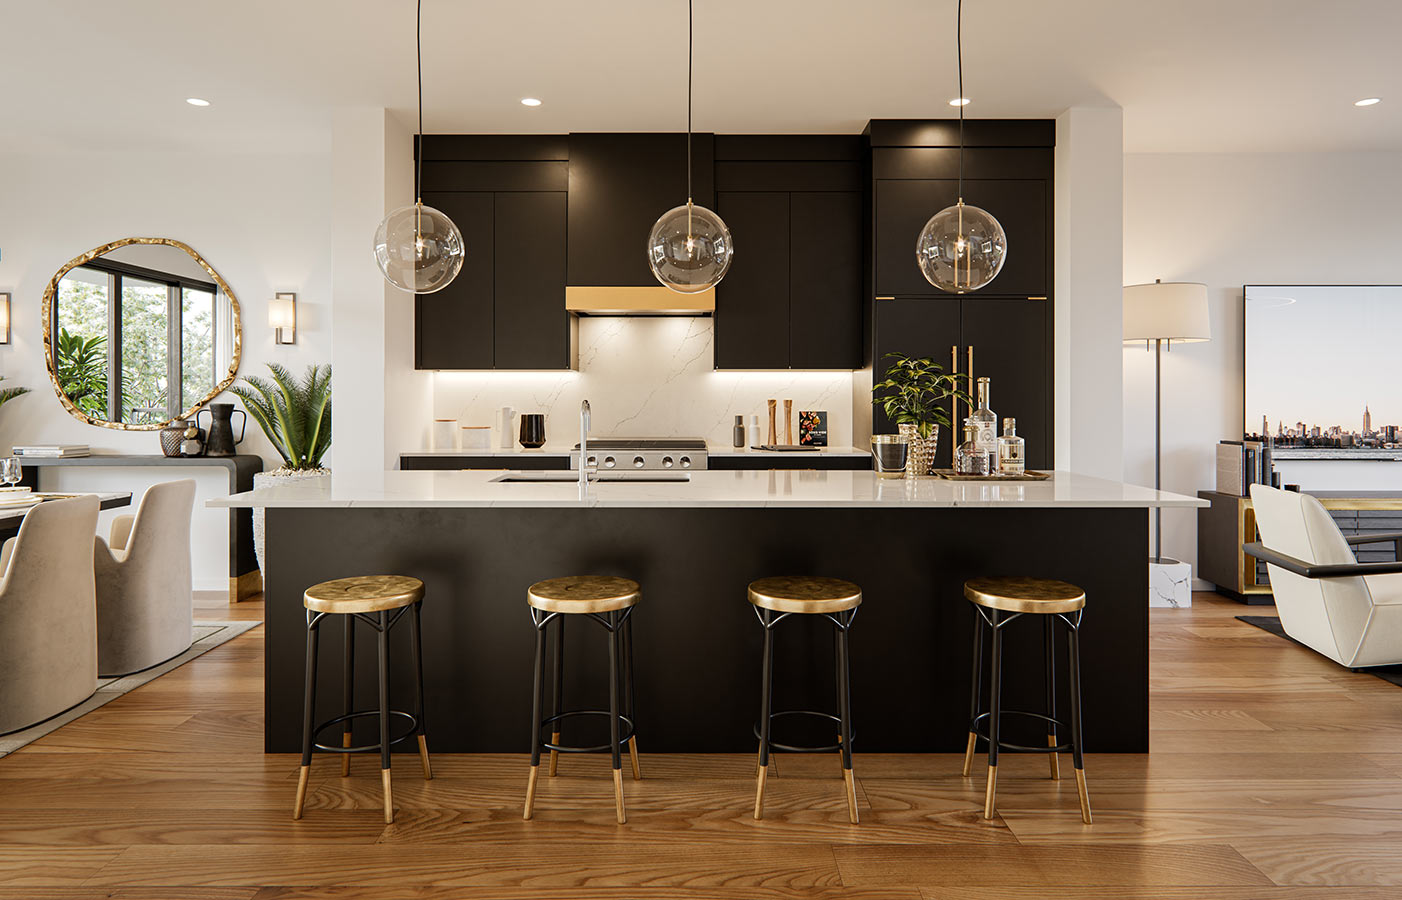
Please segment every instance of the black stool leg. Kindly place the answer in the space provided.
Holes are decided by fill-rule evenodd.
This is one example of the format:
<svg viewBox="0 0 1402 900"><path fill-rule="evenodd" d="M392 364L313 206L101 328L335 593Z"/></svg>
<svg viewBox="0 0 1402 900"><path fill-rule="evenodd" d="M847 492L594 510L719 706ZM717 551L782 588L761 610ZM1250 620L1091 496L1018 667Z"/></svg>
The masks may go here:
<svg viewBox="0 0 1402 900"><path fill-rule="evenodd" d="M354 710L353 700L354 694L354 633L355 615L345 615L344 620L343 669L343 714L349 717ZM352 746L353 723L351 719L347 718L343 725L342 746L347 749ZM341 758L341 776L348 776L350 772L350 753L342 753Z"/></svg>
<svg viewBox="0 0 1402 900"><path fill-rule="evenodd" d="M838 631L839 657L840 663L838 675L839 685L841 745L842 766L849 810L849 820L851 824L858 824L859 820L856 799L851 753L851 716L849 630L853 618L850 613L842 617L844 620Z"/></svg>
<svg viewBox="0 0 1402 900"><path fill-rule="evenodd" d="M627 717L632 724L633 731L629 739L629 753L634 780L641 780L640 768L637 751L636 732L637 722L635 710L632 622L632 612L628 611L623 625L624 671Z"/></svg>
<svg viewBox="0 0 1402 900"><path fill-rule="evenodd" d="M983 631L984 618L976 607L974 613L974 620L969 733L966 746L966 751L962 773L965 778L971 776L973 760L977 739L976 720L980 712L981 699Z"/></svg>
<svg viewBox="0 0 1402 900"><path fill-rule="evenodd" d="M997 610L989 610L991 637L990 713L989 718L989 756L984 815L984 819L992 819L994 815L997 770L1000 734L1002 658L1002 631Z"/></svg>
<svg viewBox="0 0 1402 900"><path fill-rule="evenodd" d="M563 670L565 630L565 615L559 615L555 630L555 639L553 665L552 717L558 717L563 711ZM559 752L552 749L549 753L549 761L548 776L553 777L557 776ZM562 720L557 718L552 726L551 743L557 745L561 743L561 730Z"/></svg>
<svg viewBox="0 0 1402 900"><path fill-rule="evenodd" d="M415 714L417 741L425 780L430 780L432 776L431 764L426 744L426 728L421 636L421 620L420 615L422 602L421 600L412 607L410 621L412 644L412 652L416 677L416 699Z"/></svg>
<svg viewBox="0 0 1402 900"><path fill-rule="evenodd" d="M321 615L308 610L306 654L302 755L294 811L294 820L301 818L308 785L312 754L314 719L314 704L316 692L319 627Z"/></svg>
<svg viewBox="0 0 1402 900"><path fill-rule="evenodd" d="M1087 825L1092 824L1092 816L1089 802L1084 770L1082 735L1082 718L1080 688L1079 632L1080 617L1078 613L1075 622L1068 621L1069 666L1073 762L1083 822Z"/></svg>
<svg viewBox="0 0 1402 900"><path fill-rule="evenodd" d="M387 611L381 611L378 617L379 631L378 636L379 725L384 811L384 819L387 824L393 823L393 801L391 779L391 761L389 699L389 620Z"/></svg>
<svg viewBox="0 0 1402 900"><path fill-rule="evenodd" d="M761 621L764 627L761 684L760 738L754 819L762 819L765 785L769 768L772 691L773 647L772 613L766 609L761 611Z"/></svg>
<svg viewBox="0 0 1402 900"><path fill-rule="evenodd" d="M611 759L615 793L617 820L619 824L627 823L622 788L620 740L620 722L619 647L621 626L616 611L608 613L609 641L609 683Z"/></svg>
<svg viewBox="0 0 1402 900"><path fill-rule="evenodd" d="M1048 729L1048 747L1055 747L1058 743L1056 723L1055 637L1054 632L1055 616L1043 616L1044 620L1046 667L1046 682ZM1057 752L1053 751L1048 754L1050 763L1050 778L1059 781L1059 760Z"/></svg>
<svg viewBox="0 0 1402 900"><path fill-rule="evenodd" d="M548 616L544 622L536 621L536 642L532 698L531 731L531 753L530 772L524 810L523 819L530 820L533 814L533 808L539 771L541 743L540 739L545 645L545 627L549 621ZM534 621L537 614L533 609L531 614Z"/></svg>

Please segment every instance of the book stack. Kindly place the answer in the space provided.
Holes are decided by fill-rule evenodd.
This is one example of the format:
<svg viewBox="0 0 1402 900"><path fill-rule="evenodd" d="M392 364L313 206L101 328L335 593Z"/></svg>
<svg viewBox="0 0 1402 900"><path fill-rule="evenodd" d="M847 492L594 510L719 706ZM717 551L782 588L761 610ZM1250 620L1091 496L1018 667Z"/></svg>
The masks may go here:
<svg viewBox="0 0 1402 900"><path fill-rule="evenodd" d="M13 455L17 457L40 458L65 458L86 457L90 455L90 449L88 445L82 444L39 444L35 445L14 446Z"/></svg>
<svg viewBox="0 0 1402 900"><path fill-rule="evenodd" d="M1251 484L1264 484L1278 487L1279 478L1275 472L1272 457L1273 441L1223 441L1218 443L1216 459L1216 492L1249 497Z"/></svg>

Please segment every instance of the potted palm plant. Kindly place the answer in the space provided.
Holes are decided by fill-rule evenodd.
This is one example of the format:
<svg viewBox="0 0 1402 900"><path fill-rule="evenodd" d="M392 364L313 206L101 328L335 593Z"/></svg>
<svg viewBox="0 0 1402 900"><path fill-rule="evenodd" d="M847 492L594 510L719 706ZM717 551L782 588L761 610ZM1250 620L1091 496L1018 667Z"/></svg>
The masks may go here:
<svg viewBox="0 0 1402 900"><path fill-rule="evenodd" d="M254 476L255 488L294 481L303 482L329 477L330 473L321 463L331 444L331 365L310 365L300 381L286 367L270 362L271 378L249 376L229 390L241 399L248 413L259 425L284 462L280 468ZM255 553L261 570L264 564L265 522L263 511L257 508L254 512Z"/></svg>
<svg viewBox="0 0 1402 900"><path fill-rule="evenodd" d="M956 373L945 373L941 366L928 357L912 357L899 353L888 353L883 358L888 361L884 379L872 386L873 397L909 444L906 473L910 477L933 474L940 426L952 427L950 413L952 406L944 402L950 398L970 402L969 394L959 386L967 377Z"/></svg>

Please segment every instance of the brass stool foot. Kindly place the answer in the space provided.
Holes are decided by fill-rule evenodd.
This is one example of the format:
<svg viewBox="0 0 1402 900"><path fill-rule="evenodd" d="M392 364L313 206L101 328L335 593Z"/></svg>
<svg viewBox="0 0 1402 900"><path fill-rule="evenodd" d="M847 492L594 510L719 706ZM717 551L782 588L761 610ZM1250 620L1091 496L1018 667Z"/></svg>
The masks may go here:
<svg viewBox="0 0 1402 900"><path fill-rule="evenodd" d="M1050 778L1053 780L1059 780L1060 776L1059 771L1059 755L1054 751L1048 754L1050 763ZM1048 747L1055 747L1057 743L1056 735L1048 734Z"/></svg>
<svg viewBox="0 0 1402 900"><path fill-rule="evenodd" d="M757 821L763 818L763 810L765 786L767 778L768 770L768 766L760 766L758 769L757 780L757 786L754 810L754 817Z"/></svg>
<svg viewBox="0 0 1402 900"><path fill-rule="evenodd" d="M990 820L994 817L995 807L995 799L997 772L997 766L988 766L986 792L984 814L984 818Z"/></svg>
<svg viewBox="0 0 1402 900"><path fill-rule="evenodd" d="M531 820L533 813L533 806L535 798L539 769L539 765L532 765L530 769L526 798L523 816L523 820Z"/></svg>
<svg viewBox="0 0 1402 900"><path fill-rule="evenodd" d="M309 778L310 765L300 766L298 783L294 808L294 820L299 820L302 816Z"/></svg>
<svg viewBox="0 0 1402 900"><path fill-rule="evenodd" d="M859 824L859 819L855 791L854 775L853 770L844 768L843 773L847 797L849 816L849 820L851 824Z"/></svg>
<svg viewBox="0 0 1402 900"><path fill-rule="evenodd" d="M548 777L556 777L558 768L558 764L559 752L552 749L549 753L549 760ZM557 730L552 732L551 743L559 745L561 737L561 733Z"/></svg>
<svg viewBox="0 0 1402 900"><path fill-rule="evenodd" d="M621 769L613 769L613 777L615 793L617 820L619 824L626 824L627 819L626 817L622 785L622 773Z"/></svg>
<svg viewBox="0 0 1402 900"><path fill-rule="evenodd" d="M350 773L350 753L343 753L341 756L341 773L342 777L347 777ZM343 748L348 748L352 746L352 733L348 730L343 733Z"/></svg>
<svg viewBox="0 0 1402 900"><path fill-rule="evenodd" d="M426 744L426 736L418 735L418 746L425 780L432 780L432 772L430 760Z"/></svg>
<svg viewBox="0 0 1402 900"><path fill-rule="evenodd" d="M977 735L971 731L968 737L965 756L962 771L962 777L970 777L972 772L972 766L976 743Z"/></svg>
<svg viewBox="0 0 1402 900"><path fill-rule="evenodd" d="M635 780L641 780L640 766L636 746L636 736L631 736L628 742L633 778Z"/></svg>
<svg viewBox="0 0 1402 900"><path fill-rule="evenodd" d="M394 819L394 814L391 779L391 769L387 768L382 769L382 777L384 808L384 820L386 824L392 824Z"/></svg>
<svg viewBox="0 0 1402 900"><path fill-rule="evenodd" d="M1078 793L1082 816L1084 825L1092 825L1092 816L1089 802L1084 770L1082 769L1075 769L1075 773Z"/></svg>

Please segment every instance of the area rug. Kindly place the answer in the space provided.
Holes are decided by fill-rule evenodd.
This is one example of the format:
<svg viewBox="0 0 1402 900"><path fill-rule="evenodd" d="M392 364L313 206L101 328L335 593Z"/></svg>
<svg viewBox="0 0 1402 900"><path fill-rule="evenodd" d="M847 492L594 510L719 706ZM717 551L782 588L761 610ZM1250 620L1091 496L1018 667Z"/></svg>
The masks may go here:
<svg viewBox="0 0 1402 900"><path fill-rule="evenodd" d="M188 650L174 658L151 668L126 676L99 679L97 691L84 702L54 717L23 730L0 736L0 758L42 737L133 690L167 673L261 624L258 620L239 621L195 621L194 626L194 641Z"/></svg>
<svg viewBox="0 0 1402 900"><path fill-rule="evenodd" d="M1285 633L1278 617L1270 616L1237 616L1236 619L1302 646L1304 645L1290 637ZM1371 674L1395 685L1402 686L1402 665L1393 665L1355 669L1351 671L1362 673Z"/></svg>

